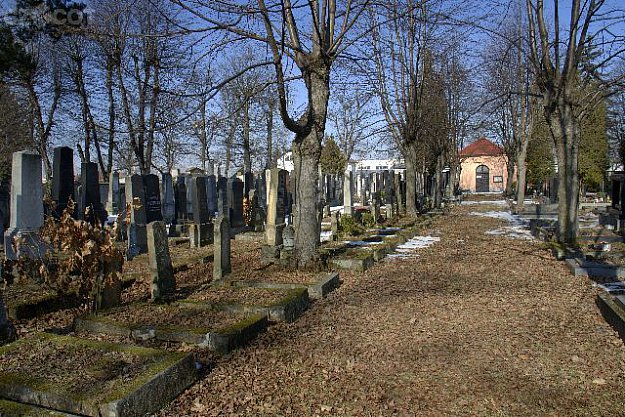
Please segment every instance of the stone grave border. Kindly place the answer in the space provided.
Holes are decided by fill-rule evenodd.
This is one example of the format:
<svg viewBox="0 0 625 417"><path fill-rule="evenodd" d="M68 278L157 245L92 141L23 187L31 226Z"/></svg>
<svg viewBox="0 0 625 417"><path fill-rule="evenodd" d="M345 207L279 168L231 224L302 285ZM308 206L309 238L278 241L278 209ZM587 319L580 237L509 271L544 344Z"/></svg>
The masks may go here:
<svg viewBox="0 0 625 417"><path fill-rule="evenodd" d="M620 279L625 277L625 267L589 261L577 257L575 258L571 258L565 259L566 264L571 273L576 277L599 277Z"/></svg>
<svg viewBox="0 0 625 417"><path fill-rule="evenodd" d="M78 415L40 407L33 405L16 402L13 401L0 399L0 416L20 416L43 417L80 417Z"/></svg>
<svg viewBox="0 0 625 417"><path fill-rule="evenodd" d="M329 273L322 273L319 279L313 282L307 284L297 283L277 283L258 281L233 281L225 282L220 285L244 288L254 288L277 289L307 289L309 298L313 300L324 298L332 291L340 286L339 272L331 272Z"/></svg>
<svg viewBox="0 0 625 417"><path fill-rule="evenodd" d="M265 316L272 321L283 321L289 323L296 321L308 308L310 304L307 288L295 288L290 291L286 297L272 304L264 305L247 305L236 303L226 303L212 304L206 301L184 300L179 300L179 303L190 303L194 305L204 304L208 308L213 308L225 311L237 313L260 314Z"/></svg>
<svg viewBox="0 0 625 417"><path fill-rule="evenodd" d="M120 417L142 415L158 411L175 398L198 379L193 354L166 351L136 346L81 339L74 337L40 333L27 339L21 339L0 348L0 354L5 354L21 347L22 341L37 338L44 344L72 344L72 346L94 346L103 350L134 352L140 355L157 359L142 372L129 387L121 388L117 386L98 404L87 398L48 391L44 376L41 380L29 375L10 375L0 373L0 397L10 400L82 415L103 415Z"/></svg>
<svg viewBox="0 0 625 417"><path fill-rule="evenodd" d="M135 339L147 339L154 338L161 341L178 342L183 342L199 346L221 354L225 354L244 345L261 332L265 330L268 324L267 317L261 314L253 314L230 326L213 330L194 328L170 326L149 326L145 325L133 326L127 326L98 315L90 315L78 317L74 320L74 330L128 337ZM206 303L188 301L184 303L175 303L179 308L194 308L211 309Z"/></svg>

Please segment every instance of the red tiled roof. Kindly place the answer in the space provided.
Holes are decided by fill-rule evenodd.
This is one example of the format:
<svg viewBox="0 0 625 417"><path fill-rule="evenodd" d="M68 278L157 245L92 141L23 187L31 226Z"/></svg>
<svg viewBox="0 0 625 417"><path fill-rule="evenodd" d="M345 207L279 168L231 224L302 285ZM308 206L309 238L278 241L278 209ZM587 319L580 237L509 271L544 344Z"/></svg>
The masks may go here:
<svg viewBox="0 0 625 417"><path fill-rule="evenodd" d="M481 137L460 151L460 156L464 157L479 156L498 156L503 154L504 152L502 148L484 137Z"/></svg>

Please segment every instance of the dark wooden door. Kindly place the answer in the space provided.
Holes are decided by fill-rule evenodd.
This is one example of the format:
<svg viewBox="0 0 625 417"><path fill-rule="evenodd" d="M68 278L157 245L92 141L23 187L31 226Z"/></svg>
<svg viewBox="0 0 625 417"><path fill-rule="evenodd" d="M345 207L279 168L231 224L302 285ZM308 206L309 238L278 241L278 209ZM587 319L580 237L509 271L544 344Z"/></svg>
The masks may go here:
<svg viewBox="0 0 625 417"><path fill-rule="evenodd" d="M489 192L489 184L490 180L489 173L489 168L484 165L479 165L476 170L476 192Z"/></svg>

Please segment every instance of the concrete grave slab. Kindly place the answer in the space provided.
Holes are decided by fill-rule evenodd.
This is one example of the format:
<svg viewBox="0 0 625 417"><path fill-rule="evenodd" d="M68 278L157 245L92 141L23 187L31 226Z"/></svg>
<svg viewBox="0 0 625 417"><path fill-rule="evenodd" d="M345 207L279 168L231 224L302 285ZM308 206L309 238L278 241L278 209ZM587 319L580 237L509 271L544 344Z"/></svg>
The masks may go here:
<svg viewBox="0 0 625 417"><path fill-rule="evenodd" d="M0 396L5 399L75 414L91 416L132 416L143 415L157 411L197 380L197 373L192 355L133 346L87 340L72 337L41 333L30 337L24 338L0 348ZM36 367L34 361L42 362L39 358L57 354L60 350L66 361L46 361L43 372L33 372ZM24 355L17 352L29 352L30 361L24 359ZM11 361L12 353L17 359Z"/></svg>

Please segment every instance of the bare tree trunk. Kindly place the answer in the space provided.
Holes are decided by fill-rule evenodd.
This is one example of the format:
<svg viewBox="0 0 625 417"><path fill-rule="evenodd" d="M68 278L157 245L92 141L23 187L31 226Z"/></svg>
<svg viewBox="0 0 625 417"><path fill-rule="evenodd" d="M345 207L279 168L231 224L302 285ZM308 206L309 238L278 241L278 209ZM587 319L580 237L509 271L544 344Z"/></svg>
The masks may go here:
<svg viewBox="0 0 625 417"><path fill-rule="evenodd" d="M442 204L442 172L444 164L444 157L442 153L437 156L434 180L435 184L434 185L433 195L434 199L434 208L440 208Z"/></svg>
<svg viewBox="0 0 625 417"><path fill-rule="evenodd" d="M558 189L558 241L570 245L575 245L577 238L577 213L579 197L579 176L577 167L578 161L579 141L575 139L579 133L573 113L573 107L564 103L559 103L555 112L546 117L555 143L558 160L558 174L559 178Z"/></svg>
<svg viewBox="0 0 625 417"><path fill-rule="evenodd" d="M116 117L115 108L115 102L113 90L113 77L114 63L111 57L107 57L106 77L105 82L108 100L108 137L107 174L113 171L113 153L115 145L115 121Z"/></svg>
<svg viewBox="0 0 625 417"><path fill-rule="evenodd" d="M514 158L508 155L506 164L507 172L507 178L505 192L505 197L510 197L514 195L513 189L513 185L515 178L514 173L515 163ZM517 186L518 188L518 183Z"/></svg>
<svg viewBox="0 0 625 417"><path fill-rule="evenodd" d="M276 162L274 157L273 146L273 121L274 103L271 101L269 101L267 116L267 157L265 169L275 168Z"/></svg>
<svg viewBox="0 0 625 417"><path fill-rule="evenodd" d="M416 216L418 213L416 203L416 196L417 192L416 185L417 180L416 176L417 172L417 166L415 144L405 145L404 154L406 170L405 172L406 184L406 214L409 216Z"/></svg>
<svg viewBox="0 0 625 417"><path fill-rule="evenodd" d="M522 140L521 146L517 154L517 178L516 207L517 213L522 212L524 203L525 196L526 182L526 171L527 173L526 162L527 151L529 140L529 136L525 134Z"/></svg>
<svg viewBox="0 0 625 417"><path fill-rule="evenodd" d="M243 118L242 122L243 126L243 147L244 155L243 153L244 164L243 168L244 172L252 172L251 163L250 128L250 120L249 111L250 99L247 97L244 98L243 113Z"/></svg>

